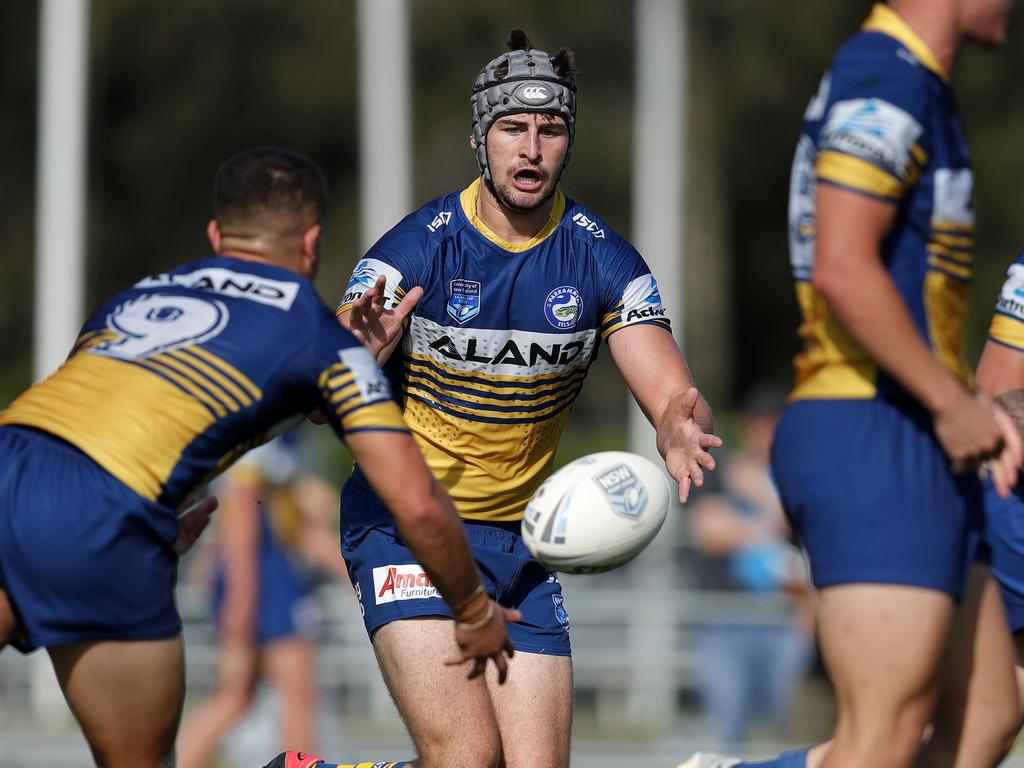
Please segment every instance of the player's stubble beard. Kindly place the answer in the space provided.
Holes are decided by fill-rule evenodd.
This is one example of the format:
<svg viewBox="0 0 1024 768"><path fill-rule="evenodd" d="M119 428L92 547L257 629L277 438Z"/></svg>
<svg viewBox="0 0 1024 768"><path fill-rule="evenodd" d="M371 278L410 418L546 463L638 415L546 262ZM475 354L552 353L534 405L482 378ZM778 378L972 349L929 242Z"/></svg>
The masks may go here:
<svg viewBox="0 0 1024 768"><path fill-rule="evenodd" d="M492 193L502 206L517 214L525 214L532 213L546 204L552 197L556 191L560 173L549 186L538 202L528 205L520 205L512 195L519 194L512 187L512 181L500 185L494 183L493 178L487 182Z"/></svg>

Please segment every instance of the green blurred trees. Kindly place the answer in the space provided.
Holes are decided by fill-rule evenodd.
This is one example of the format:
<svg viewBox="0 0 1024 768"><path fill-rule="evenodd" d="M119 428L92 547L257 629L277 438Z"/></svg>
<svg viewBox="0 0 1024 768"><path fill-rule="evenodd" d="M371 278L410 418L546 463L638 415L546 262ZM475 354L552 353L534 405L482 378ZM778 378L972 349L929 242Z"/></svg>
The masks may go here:
<svg viewBox="0 0 1024 768"><path fill-rule="evenodd" d="M337 299L357 254L357 134L353 1L189 0L158 4L141 0L92 0L87 307L142 275L205 254L210 179L218 161L244 146L273 143L294 146L321 163L333 188L320 290L330 303ZM749 384L767 378L788 385L797 322L786 253L786 212L789 165L803 109L836 46L857 28L870 3L814 0L796 5L773 0L691 0L687 278L687 355L717 403L726 403ZM415 198L418 204L468 182L477 170L467 146L469 88L478 69L501 50L510 27L522 26L542 49L573 45L580 65L579 134L562 187L629 237L633 78L633 4L611 0L554 3L538 0L501 4L446 0L411 0ZM0 404L8 402L30 379L37 2L12 0L0 10L1 79L0 166ZM968 51L955 78L973 150L978 179L979 259L969 345L976 355L1002 270L1024 240L1016 212L1022 152L1016 151L1024 107L1014 92L1024 53L1012 43L994 56ZM580 419L621 419L625 410L620 385L605 356L598 362L578 407Z"/></svg>

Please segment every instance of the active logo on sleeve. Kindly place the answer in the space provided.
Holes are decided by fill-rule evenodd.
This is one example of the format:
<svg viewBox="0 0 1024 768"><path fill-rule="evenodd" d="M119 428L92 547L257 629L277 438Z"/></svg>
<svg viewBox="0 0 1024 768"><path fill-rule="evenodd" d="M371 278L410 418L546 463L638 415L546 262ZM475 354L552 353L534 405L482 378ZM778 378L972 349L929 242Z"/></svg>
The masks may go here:
<svg viewBox="0 0 1024 768"><path fill-rule="evenodd" d="M378 605L397 601L423 599L440 597L440 593L432 583L422 567L416 564L405 564L403 565L390 565L374 568L373 573L375 601Z"/></svg>
<svg viewBox="0 0 1024 768"><path fill-rule="evenodd" d="M1024 322L1024 264L1016 263L1009 267L1006 280L1003 285L997 303L997 311L1015 318Z"/></svg>
<svg viewBox="0 0 1024 768"><path fill-rule="evenodd" d="M364 258L358 262L348 282L341 304L348 304L359 298L370 288L375 284L380 275L386 275L386 283L384 299L385 307L390 308L396 303L395 290L402 282L403 276L396 268L378 259L370 258Z"/></svg>
<svg viewBox="0 0 1024 768"><path fill-rule="evenodd" d="M622 314L622 323L627 324L662 318L667 319L667 310L662 306L660 293L656 279L649 273L633 279L626 287L622 296L623 305Z"/></svg>
<svg viewBox="0 0 1024 768"><path fill-rule="evenodd" d="M819 139L819 150L832 150L860 158L901 179L905 179L910 149L923 131L922 125L906 111L888 102L875 98L838 101L834 104L822 129Z"/></svg>
<svg viewBox="0 0 1024 768"><path fill-rule="evenodd" d="M358 346L337 351L339 356L345 366L351 371L364 403L368 404L373 402L390 399L391 393L389 384L385 376L378 366L374 357L365 347Z"/></svg>

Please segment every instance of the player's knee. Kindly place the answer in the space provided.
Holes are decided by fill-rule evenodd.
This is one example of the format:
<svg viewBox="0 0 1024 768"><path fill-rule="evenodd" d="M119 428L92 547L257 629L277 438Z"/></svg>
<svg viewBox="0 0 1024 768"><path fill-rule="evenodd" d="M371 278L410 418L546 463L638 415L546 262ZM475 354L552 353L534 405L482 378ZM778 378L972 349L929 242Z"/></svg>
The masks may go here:
<svg viewBox="0 0 1024 768"><path fill-rule="evenodd" d="M225 690L219 696L220 706L223 713L228 717L232 719L238 719L248 711L253 702L254 696L254 691L250 688L242 687Z"/></svg>

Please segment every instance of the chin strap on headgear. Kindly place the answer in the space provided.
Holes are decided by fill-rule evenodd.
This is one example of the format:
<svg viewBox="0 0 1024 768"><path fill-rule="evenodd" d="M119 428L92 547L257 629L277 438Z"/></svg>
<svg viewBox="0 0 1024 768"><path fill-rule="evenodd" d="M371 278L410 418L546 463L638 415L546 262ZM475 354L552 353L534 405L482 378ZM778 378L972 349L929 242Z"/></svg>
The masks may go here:
<svg viewBox="0 0 1024 768"><path fill-rule="evenodd" d="M571 71L562 76L557 73L548 54L541 49L512 50L491 60L477 76L471 98L472 110L472 134L476 144L476 158L485 182L492 184L486 149L486 136L493 123L500 118L512 114L534 112L556 115L564 119L568 128L569 146L559 174L567 165L575 134L576 96L575 78Z"/></svg>

